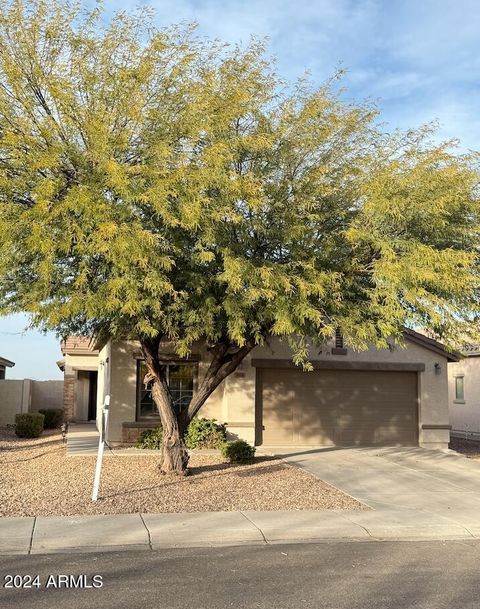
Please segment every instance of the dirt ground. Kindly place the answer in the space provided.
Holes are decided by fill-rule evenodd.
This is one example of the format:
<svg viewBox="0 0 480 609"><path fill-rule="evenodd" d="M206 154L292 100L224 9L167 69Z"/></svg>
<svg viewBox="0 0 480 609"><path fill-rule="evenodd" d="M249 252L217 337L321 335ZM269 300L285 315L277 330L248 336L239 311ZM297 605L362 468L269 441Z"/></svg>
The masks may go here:
<svg viewBox="0 0 480 609"><path fill-rule="evenodd" d="M46 431L39 439L18 439L11 429L0 428L0 516L33 516L157 512L176 512L262 510L361 509L365 507L354 499L305 472L278 459L258 458L253 465L231 465L216 455L192 455L190 462L190 475L182 478L159 474L157 455L141 456L105 456L99 500L95 504L90 501L96 457L66 457L59 432Z"/></svg>

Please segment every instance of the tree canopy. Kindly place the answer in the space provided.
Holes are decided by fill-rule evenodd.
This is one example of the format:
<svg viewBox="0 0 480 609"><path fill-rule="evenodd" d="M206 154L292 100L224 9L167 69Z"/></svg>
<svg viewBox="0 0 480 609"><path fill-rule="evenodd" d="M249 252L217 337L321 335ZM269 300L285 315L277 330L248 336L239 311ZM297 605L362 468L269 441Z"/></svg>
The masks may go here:
<svg viewBox="0 0 480 609"><path fill-rule="evenodd" d="M289 84L280 79L260 40L241 47L204 39L190 26L157 27L149 12L117 13L106 25L101 8L86 12L81 6L57 0L7 0L0 9L0 312L28 312L34 326L61 334L99 334L114 338L136 338L146 344L168 338L180 356L186 356L196 340L206 341L228 375L251 348L275 334L291 341L295 361L308 367L305 338L323 342L339 327L351 347L386 346L386 337L399 336L404 326L421 328L451 345L476 331L472 322L478 313L479 175L476 154L460 154L452 142L436 144L431 126L405 132L389 132L378 123L378 111L369 103L345 103L333 80L318 88L304 80Z"/></svg>

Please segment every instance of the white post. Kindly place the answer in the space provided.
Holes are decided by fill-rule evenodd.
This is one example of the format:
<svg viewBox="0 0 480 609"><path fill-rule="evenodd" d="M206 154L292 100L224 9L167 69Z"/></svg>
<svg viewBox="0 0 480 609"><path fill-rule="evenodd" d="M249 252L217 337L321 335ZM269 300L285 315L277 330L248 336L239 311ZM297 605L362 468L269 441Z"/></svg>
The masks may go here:
<svg viewBox="0 0 480 609"><path fill-rule="evenodd" d="M108 427L108 419L110 400L110 395L106 395L103 410L102 423L100 431L98 451L97 456L92 498L93 503L97 500L100 483L101 473L105 442L105 439L107 435Z"/></svg>

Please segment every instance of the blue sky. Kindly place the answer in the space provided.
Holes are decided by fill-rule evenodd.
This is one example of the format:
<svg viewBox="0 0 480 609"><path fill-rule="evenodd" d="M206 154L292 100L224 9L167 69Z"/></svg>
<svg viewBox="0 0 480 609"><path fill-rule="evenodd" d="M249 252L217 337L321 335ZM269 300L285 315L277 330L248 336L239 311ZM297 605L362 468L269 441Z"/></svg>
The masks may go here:
<svg viewBox="0 0 480 609"><path fill-rule="evenodd" d="M279 74L289 79L300 77L308 70L314 82L321 83L333 74L339 63L348 70L343 82L347 90L346 96L359 100L367 98L376 100L382 110L381 117L391 127L411 128L435 119L440 125L439 138L459 138L463 149L478 149L480 140L480 106L478 34L480 30L480 5L477 0L229 0L150 0L142 2L126 0L104 0L107 11L146 5L155 7L158 25L164 26L181 21L198 21L201 34L231 42L247 42L251 34L268 37L270 52L277 57ZM59 378L60 374L55 363L60 357L57 338L32 332L20 334L27 322L22 316L0 319L0 355L16 361L16 367L8 371L10 378ZM84 2L93 7L94 0Z"/></svg>

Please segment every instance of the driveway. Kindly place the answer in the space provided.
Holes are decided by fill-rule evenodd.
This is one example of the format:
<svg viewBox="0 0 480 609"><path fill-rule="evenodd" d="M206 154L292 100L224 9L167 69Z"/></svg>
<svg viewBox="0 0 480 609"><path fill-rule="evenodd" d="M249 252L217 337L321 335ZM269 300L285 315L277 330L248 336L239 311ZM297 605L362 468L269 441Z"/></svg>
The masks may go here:
<svg viewBox="0 0 480 609"><path fill-rule="evenodd" d="M376 510L393 509L421 510L445 516L451 516L453 512L480 514L480 462L468 459L455 453L429 450L418 448L382 448L378 449L352 448L347 449L335 448L313 450L296 450L284 455L285 460L302 468L365 503Z"/></svg>

